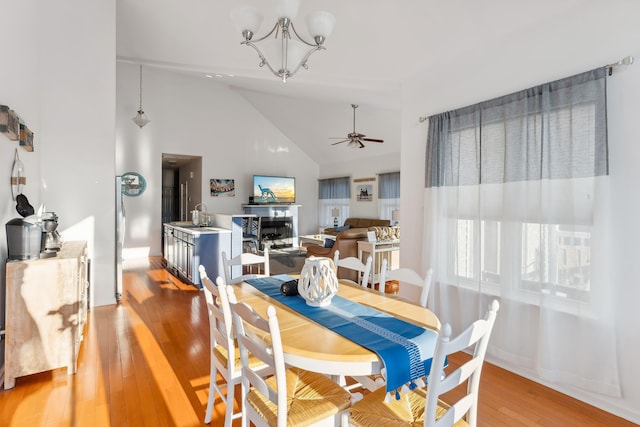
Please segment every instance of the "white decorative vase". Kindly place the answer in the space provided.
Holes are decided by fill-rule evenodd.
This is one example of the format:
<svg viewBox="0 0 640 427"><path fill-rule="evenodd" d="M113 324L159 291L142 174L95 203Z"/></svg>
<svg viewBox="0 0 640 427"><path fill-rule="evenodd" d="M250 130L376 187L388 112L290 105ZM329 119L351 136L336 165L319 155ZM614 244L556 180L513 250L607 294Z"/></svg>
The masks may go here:
<svg viewBox="0 0 640 427"><path fill-rule="evenodd" d="M338 281L332 259L324 257L315 257L311 256L305 260L305 263L302 269L298 284L298 292L306 301L307 305L318 307L326 306L330 304L331 300L338 290Z"/></svg>

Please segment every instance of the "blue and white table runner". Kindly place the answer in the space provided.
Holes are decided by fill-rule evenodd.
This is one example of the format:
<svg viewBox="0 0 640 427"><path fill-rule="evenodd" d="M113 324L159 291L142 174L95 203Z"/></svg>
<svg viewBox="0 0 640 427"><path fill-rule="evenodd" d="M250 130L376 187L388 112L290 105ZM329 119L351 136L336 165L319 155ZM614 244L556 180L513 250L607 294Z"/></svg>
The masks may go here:
<svg viewBox="0 0 640 427"><path fill-rule="evenodd" d="M308 305L301 296L283 296L280 291L280 286L283 282L293 279L286 274L247 280L249 284L262 292L319 324L376 353L383 362L386 372L386 392L397 394L397 389L407 385L411 390L418 385L423 386L422 378L428 375L437 340L437 333L336 295L332 300L331 304L325 307L313 307Z"/></svg>

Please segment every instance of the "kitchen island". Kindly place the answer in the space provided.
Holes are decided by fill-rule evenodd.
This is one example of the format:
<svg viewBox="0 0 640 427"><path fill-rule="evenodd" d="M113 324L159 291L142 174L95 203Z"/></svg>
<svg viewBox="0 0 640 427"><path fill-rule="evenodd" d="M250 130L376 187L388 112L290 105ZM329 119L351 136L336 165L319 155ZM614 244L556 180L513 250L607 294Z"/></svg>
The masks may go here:
<svg viewBox="0 0 640 427"><path fill-rule="evenodd" d="M206 269L209 276L214 278L220 275L224 277L222 258L222 251L226 252L228 257L232 252L232 229L219 227L197 226L184 221L163 224L163 253L167 269L178 277L200 288L202 287L198 267L202 264Z"/></svg>

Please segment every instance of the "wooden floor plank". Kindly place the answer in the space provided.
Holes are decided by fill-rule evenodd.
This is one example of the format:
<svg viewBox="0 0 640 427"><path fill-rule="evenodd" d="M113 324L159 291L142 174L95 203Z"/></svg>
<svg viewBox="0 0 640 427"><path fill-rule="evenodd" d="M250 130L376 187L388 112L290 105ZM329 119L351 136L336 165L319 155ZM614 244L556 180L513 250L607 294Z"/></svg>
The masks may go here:
<svg viewBox="0 0 640 427"><path fill-rule="evenodd" d="M123 301L117 305L95 308L89 313L88 322L76 375L70 376L63 369L16 379L16 388L0 392L0 425L4 427L41 426L165 426L169 427L202 425L208 396L209 356L208 322L203 293L192 286L184 283L164 270L159 257L152 257L147 264L125 269ZM611 426L630 427L634 424L490 364L485 363L480 391L479 427ZM215 401L212 426L223 426L225 406L218 396ZM455 354L448 360L453 368L468 358L467 354ZM239 426L241 420L235 420L234 426Z"/></svg>

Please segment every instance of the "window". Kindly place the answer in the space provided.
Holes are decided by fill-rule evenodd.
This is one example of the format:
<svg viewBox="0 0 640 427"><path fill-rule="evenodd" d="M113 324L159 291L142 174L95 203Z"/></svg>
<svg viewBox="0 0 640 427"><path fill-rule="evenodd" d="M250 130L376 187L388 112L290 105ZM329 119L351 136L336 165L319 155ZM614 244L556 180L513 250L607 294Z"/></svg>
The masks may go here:
<svg viewBox="0 0 640 427"><path fill-rule="evenodd" d="M590 72L578 76L433 117L430 121L430 145L428 149L427 186L443 187L446 194L445 215L455 220L448 248L453 260L447 264L446 276L453 282L462 284L481 283L488 292L500 292L490 286L510 284L510 295L521 291L519 298L529 301L532 292L579 302L589 302L591 250L591 231L595 206L593 177L608 174L606 143L606 118L603 91L603 72Z"/></svg>
<svg viewBox="0 0 640 427"><path fill-rule="evenodd" d="M453 111L430 117L426 151L424 259L435 272L429 302L441 321L460 328L479 316L491 299L499 297L501 306L489 354L505 364L536 372L540 378L614 396L620 394L612 302L609 293L611 288L610 211L607 205L609 195L606 96L606 69L602 68Z"/></svg>
<svg viewBox="0 0 640 427"><path fill-rule="evenodd" d="M392 211L400 209L400 172L383 173L378 175L379 214L379 218L392 220Z"/></svg>
<svg viewBox="0 0 640 427"><path fill-rule="evenodd" d="M319 187L318 218L320 226L333 226L335 221L341 226L349 216L350 194L350 177L341 177L337 178L323 179L319 180ZM339 216L335 217L332 214L333 209L338 209Z"/></svg>

